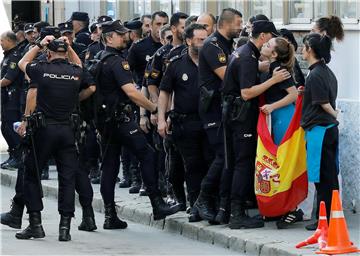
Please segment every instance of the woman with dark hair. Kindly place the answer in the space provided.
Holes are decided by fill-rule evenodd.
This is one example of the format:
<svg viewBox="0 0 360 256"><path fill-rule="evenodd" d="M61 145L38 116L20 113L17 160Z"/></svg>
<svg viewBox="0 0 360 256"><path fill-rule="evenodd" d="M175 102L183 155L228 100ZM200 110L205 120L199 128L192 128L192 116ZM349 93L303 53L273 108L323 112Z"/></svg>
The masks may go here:
<svg viewBox="0 0 360 256"><path fill-rule="evenodd" d="M307 147L307 166L309 182L314 182L317 192L317 207L321 201L325 201L328 220L330 216L330 211L332 194L332 190L339 188L338 175L338 164L337 160L338 148L338 126L336 106L337 91L338 89L337 80L334 74L327 65L331 58L330 52L332 45L331 38L327 35L321 35L317 33L312 33L303 38L304 46L302 52L303 59L308 62L310 71L305 81L305 88L303 102L302 116L301 125L305 131ZM309 230L315 230L317 226L317 222L306 227ZM318 206L316 215L318 217Z"/></svg>
<svg viewBox="0 0 360 256"><path fill-rule="evenodd" d="M327 17L322 17L317 20L316 20L315 24L312 29L311 32L318 33L322 35L326 35L332 40L336 39L338 41L342 41L344 37L344 34L343 25L340 18L336 16L332 15Z"/></svg>
<svg viewBox="0 0 360 256"><path fill-rule="evenodd" d="M294 79L296 84L295 84L297 88L301 86L304 86L305 82L305 80L304 75L296 58L295 57L294 72ZM279 30L280 35L283 37L294 46L295 53L297 51L298 45L293 34L290 30L284 28Z"/></svg>

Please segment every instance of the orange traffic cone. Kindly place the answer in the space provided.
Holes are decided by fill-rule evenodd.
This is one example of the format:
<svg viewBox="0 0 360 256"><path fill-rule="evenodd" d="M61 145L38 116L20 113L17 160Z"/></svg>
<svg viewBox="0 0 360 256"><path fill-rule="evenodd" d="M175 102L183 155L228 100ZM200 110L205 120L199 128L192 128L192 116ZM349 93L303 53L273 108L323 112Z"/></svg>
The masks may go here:
<svg viewBox="0 0 360 256"><path fill-rule="evenodd" d="M308 245L318 243L320 248L324 248L326 245L327 238L328 226L326 214L326 209L325 202L321 200L320 204L319 215L318 226L314 234L304 241L297 244L295 248L300 248Z"/></svg>
<svg viewBox="0 0 360 256"><path fill-rule="evenodd" d="M350 253L359 251L357 247L353 245L349 238L349 235L347 227L342 208L338 190L333 190L331 208L331 213L329 229L328 236L328 242L326 247L315 253L320 254L339 254Z"/></svg>

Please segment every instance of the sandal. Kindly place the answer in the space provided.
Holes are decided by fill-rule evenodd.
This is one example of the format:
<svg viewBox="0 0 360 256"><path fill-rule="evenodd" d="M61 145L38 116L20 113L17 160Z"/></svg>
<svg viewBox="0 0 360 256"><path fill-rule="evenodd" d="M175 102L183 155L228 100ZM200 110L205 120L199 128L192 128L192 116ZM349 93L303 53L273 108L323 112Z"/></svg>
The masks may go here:
<svg viewBox="0 0 360 256"><path fill-rule="evenodd" d="M280 220L276 222L276 225L278 229L284 229L288 227L290 225L303 220L303 216L304 214L302 210L301 209L297 209L299 210L292 211L283 216Z"/></svg>

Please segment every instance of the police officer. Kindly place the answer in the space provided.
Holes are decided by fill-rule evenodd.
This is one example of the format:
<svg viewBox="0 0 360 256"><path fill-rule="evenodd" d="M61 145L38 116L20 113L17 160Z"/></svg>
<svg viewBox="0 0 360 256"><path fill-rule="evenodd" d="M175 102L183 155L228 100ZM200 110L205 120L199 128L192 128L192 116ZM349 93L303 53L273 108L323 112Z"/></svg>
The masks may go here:
<svg viewBox="0 0 360 256"><path fill-rule="evenodd" d="M227 139L233 142L229 146L231 154L229 157L230 161L229 168L224 171L232 174L232 183L221 184L231 189L231 214L229 227L232 229L249 228L258 228L264 226L263 220L249 217L245 212L246 206L246 201L250 198L254 198L254 182L255 162L257 142L257 132L256 132L259 109L258 96L275 84L289 78L290 74L286 70L274 71L273 77L263 83L259 83L258 68L261 47L274 36L277 36L277 32L273 23L269 21L255 21L253 25L250 41L246 44L234 51L229 61L224 80L223 94L226 103L230 105L229 115L229 120L225 123L227 130ZM239 111L240 108L247 109L247 111Z"/></svg>
<svg viewBox="0 0 360 256"><path fill-rule="evenodd" d="M48 26L49 26L51 25L47 22L43 21L39 21L39 22L34 23L34 34L36 35L34 35L37 40L40 36L40 33L42 29Z"/></svg>
<svg viewBox="0 0 360 256"><path fill-rule="evenodd" d="M51 155L55 158L59 179L59 203L58 207L61 217L59 227L59 241L71 241L70 230L70 223L75 211L75 176L79 165L76 152L74 131L71 125L71 115L76 105L82 73L81 61L68 43L61 40L54 40L54 36L46 36L43 40L30 50L19 62L19 66L37 86L33 93L34 97L27 97L27 113L33 113L31 117L21 123L18 133L24 135L27 127L26 133L31 137L33 147L25 160L24 189L24 197L29 216L29 226L15 235L19 239L42 238L45 234L41 222L41 210L43 209L41 187L38 170L43 167ZM46 46L48 62L37 62L31 63L41 49ZM68 57L74 64L70 64L66 59Z"/></svg>
<svg viewBox="0 0 360 256"><path fill-rule="evenodd" d="M97 53L105 48L103 43L101 41L101 25L106 22L112 21L113 20L111 17L107 16L100 16L94 24L92 24L90 28L91 32L91 40L94 41L90 44L89 44L85 54L85 61L88 61L94 58Z"/></svg>
<svg viewBox="0 0 360 256"><path fill-rule="evenodd" d="M201 182L207 171L211 157L205 132L202 126L198 111L199 94L198 79L198 60L199 52L207 35L205 27L199 24L191 24L185 30L184 34L186 42L189 47L187 52L171 61L165 73L160 85L160 93L158 105L159 109L158 132L164 138L168 129L165 117L167 111L170 94L174 92L174 108L171 110L170 115L172 129L172 137L178 150L183 158L186 172L185 177L190 204L191 208L199 194Z"/></svg>
<svg viewBox="0 0 360 256"><path fill-rule="evenodd" d="M157 113L157 107L143 96L135 87L133 81L128 62L122 56L120 51L126 47L125 35L128 31L119 20L113 22L103 24L103 37L106 47L103 53L109 55L103 62L102 70L100 77L98 87L99 92L103 95L104 99L102 106L105 106L104 111L101 115L105 118L103 124L98 127L99 128L104 146L103 151L102 174L100 190L104 201L105 209L105 216L104 229L121 229L127 227L127 223L119 219L116 214L114 198L114 191L116 180L119 170L121 149L121 145L124 144L132 151L140 162L142 178L147 187L153 210L153 216L155 220L164 218L178 211L178 206L169 207L163 200L158 189L157 182L157 175L153 164L154 158L154 153L147 143L146 139L134 121L132 112L129 108L130 100L155 114ZM104 58L104 54L100 59Z"/></svg>
<svg viewBox="0 0 360 256"><path fill-rule="evenodd" d="M200 103L200 115L208 137L209 142L215 154L215 158L202 182L201 191L198 200L195 204L194 207L199 213L202 218L210 221L214 221L216 213L214 207L214 201L219 192L219 185L224 165L224 143L222 134L221 119L221 97L220 93L221 85L225 72L228 58L232 50L233 38L237 38L241 30L242 18L242 14L237 10L230 8L222 9L218 22L218 29L205 41L199 57L199 69ZM220 191L220 197L226 198Z"/></svg>
<svg viewBox="0 0 360 256"><path fill-rule="evenodd" d="M130 49L130 48L134 42L136 42L142 38L142 25L143 25L141 21L137 19L133 19L133 20L125 22L124 21L124 25L128 30L129 28L129 32L128 34L129 36L127 44L129 46L126 48Z"/></svg>
<svg viewBox="0 0 360 256"><path fill-rule="evenodd" d="M61 36L66 36L68 39L71 46L74 50L76 54L81 58L79 59L83 59L82 53L86 48L86 46L77 42L74 42L74 39L73 26L71 22L67 22L63 23L59 23L58 26L58 27L60 30Z"/></svg>
<svg viewBox="0 0 360 256"><path fill-rule="evenodd" d="M18 168L20 163L20 152L19 150L20 138L13 130L13 123L18 121L21 119L20 108L20 91L23 81L23 75L19 69L17 64L21 57L21 53L17 52L16 41L16 35L11 31L7 31L1 34L1 46L4 51L4 58L1 63L1 78L0 82L1 86L1 131L4 138L8 145L9 158L5 162L1 163L1 168L8 169Z"/></svg>
<svg viewBox="0 0 360 256"><path fill-rule="evenodd" d="M36 38L36 33L34 31L34 27L33 23L26 23L24 27L25 36L27 43L27 44L22 51L21 54L24 55L35 42Z"/></svg>
<svg viewBox="0 0 360 256"><path fill-rule="evenodd" d="M91 42L90 35L90 33L88 29L89 22L89 18L88 13L84 12L73 12L68 22L72 22L74 31L75 33L75 40L74 40L76 43L83 44L87 47Z"/></svg>
<svg viewBox="0 0 360 256"><path fill-rule="evenodd" d="M17 44L18 52L22 53L21 52L24 50L25 47L28 43L27 39L26 39L24 30L25 24L21 23L22 24L18 24L14 30L14 32L16 35L17 40Z"/></svg>

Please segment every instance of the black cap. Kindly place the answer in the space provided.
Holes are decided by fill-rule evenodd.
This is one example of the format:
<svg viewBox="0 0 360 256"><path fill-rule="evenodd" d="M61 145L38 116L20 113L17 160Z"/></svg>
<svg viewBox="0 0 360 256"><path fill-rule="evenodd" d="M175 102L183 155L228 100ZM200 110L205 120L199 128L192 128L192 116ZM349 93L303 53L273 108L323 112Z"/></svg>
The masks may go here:
<svg viewBox="0 0 360 256"><path fill-rule="evenodd" d="M132 20L130 21L124 22L124 25L127 29L132 30L137 30L141 28L143 23L139 20Z"/></svg>
<svg viewBox="0 0 360 256"><path fill-rule="evenodd" d="M115 32L122 34L123 34L129 31L122 23L120 20L116 20L111 22L111 21L103 23L102 26L102 33Z"/></svg>
<svg viewBox="0 0 360 256"><path fill-rule="evenodd" d="M66 43L63 41L59 39L56 39L52 41L47 45L47 47L50 51L57 52L66 52L68 47Z"/></svg>
<svg viewBox="0 0 360 256"><path fill-rule="evenodd" d="M40 39L42 39L49 35L53 35L55 38L59 38L61 36L60 29L57 27L52 26L48 26L43 28L42 28L40 32Z"/></svg>
<svg viewBox="0 0 360 256"><path fill-rule="evenodd" d="M84 12L73 12L70 19L69 20L69 21L76 20L80 21L84 21L88 22L89 20L89 18L88 13Z"/></svg>
<svg viewBox="0 0 360 256"><path fill-rule="evenodd" d="M34 31L34 27L33 23L29 23L25 24L24 28L24 32L26 33Z"/></svg>
<svg viewBox="0 0 360 256"><path fill-rule="evenodd" d="M104 15L103 16L99 16L97 20L97 23L101 24L102 23L110 21L114 21L113 20L111 17Z"/></svg>
<svg viewBox="0 0 360 256"><path fill-rule="evenodd" d="M272 33L275 36L279 36L279 34L274 25L273 22L268 21L264 20L259 20L261 21L255 21L253 24L252 30L252 34L268 33Z"/></svg>
<svg viewBox="0 0 360 256"><path fill-rule="evenodd" d="M90 32L93 33L94 33L98 25L98 23L96 22L94 23L90 26Z"/></svg>
<svg viewBox="0 0 360 256"><path fill-rule="evenodd" d="M67 22L63 23L59 23L58 26L62 35L64 33L67 32L68 32L72 33L73 31L73 26L71 22Z"/></svg>

